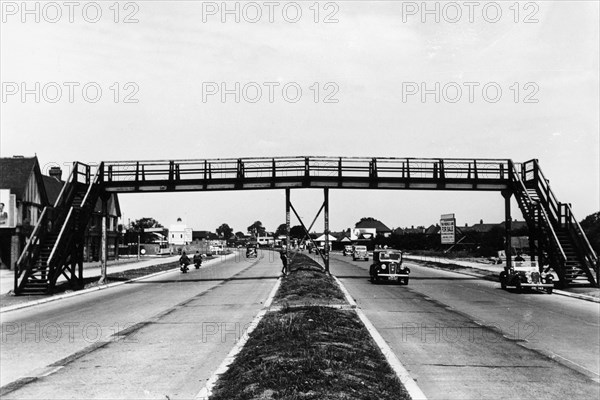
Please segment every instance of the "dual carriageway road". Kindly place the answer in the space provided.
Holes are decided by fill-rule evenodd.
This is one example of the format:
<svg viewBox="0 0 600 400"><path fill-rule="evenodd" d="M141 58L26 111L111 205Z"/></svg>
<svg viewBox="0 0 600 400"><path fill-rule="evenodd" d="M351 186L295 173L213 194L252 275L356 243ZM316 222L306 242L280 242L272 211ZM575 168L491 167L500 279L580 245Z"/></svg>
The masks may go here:
<svg viewBox="0 0 600 400"><path fill-rule="evenodd" d="M226 356L249 323L262 308L280 273L281 265L277 253L263 251L258 259L232 257L184 275L173 272L133 283L24 309L2 313L1 387L6 399L125 398L194 398ZM590 399L600 397L599 373L600 341L600 304L540 292L515 293L499 290L499 284L452 272L429 269L407 261L412 271L410 285L383 284L373 285L368 280L368 263L332 254L330 267L384 338L429 399Z"/></svg>

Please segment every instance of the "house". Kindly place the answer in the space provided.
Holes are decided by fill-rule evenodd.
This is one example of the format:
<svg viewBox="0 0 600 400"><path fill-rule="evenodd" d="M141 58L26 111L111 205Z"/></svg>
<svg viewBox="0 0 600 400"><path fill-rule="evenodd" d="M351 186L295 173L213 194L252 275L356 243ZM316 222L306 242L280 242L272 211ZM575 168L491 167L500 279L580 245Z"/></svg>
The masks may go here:
<svg viewBox="0 0 600 400"><path fill-rule="evenodd" d="M491 231L492 229L497 228L505 229L505 221L498 223L484 223L483 220L480 220L479 224L476 224L469 226L466 223L464 227L460 227L460 229L463 233L470 232L486 233ZM515 220L511 222L511 230L516 231L516 230L527 229L527 223L524 221L519 221Z"/></svg>
<svg viewBox="0 0 600 400"><path fill-rule="evenodd" d="M49 204L43 181L42 175L37 157L13 156L15 157L0 158L0 203L2 203L2 214L6 213L6 218L0 226L0 268L7 269L13 269L25 245L27 239L32 232L40 217L44 207Z"/></svg>
<svg viewBox="0 0 600 400"><path fill-rule="evenodd" d="M6 203L3 199L8 195L13 196L15 200L12 211L11 224L4 227L0 226L0 268L12 269L20 256L45 207L54 205L61 192L65 182L61 180L63 171L58 167L51 167L48 176L42 174L37 156L31 157L14 156L7 158L0 158L0 191L2 195L0 201ZM100 255L102 206L101 200L97 200L93 214L86 231L85 237L84 260L98 260ZM108 203L108 258L117 257L118 240L119 236L118 227L118 219L121 215L117 194L112 194Z"/></svg>
<svg viewBox="0 0 600 400"><path fill-rule="evenodd" d="M425 234L427 229L423 226L419 226L415 228L413 224L410 228L397 228L393 231L394 235L408 235L421 234Z"/></svg>
<svg viewBox="0 0 600 400"><path fill-rule="evenodd" d="M393 231L380 221L372 218L361 219L361 221L355 225L355 228L351 229L351 239L354 240L352 237L354 236L358 238L361 235L368 234L373 236L371 237L375 237L379 235L385 237L389 237Z"/></svg>
<svg viewBox="0 0 600 400"><path fill-rule="evenodd" d="M168 235L168 240L170 245L175 246L180 246L190 244L193 240L193 233L192 228L188 228L187 224L183 223L181 218L178 218L176 223L169 226Z"/></svg>

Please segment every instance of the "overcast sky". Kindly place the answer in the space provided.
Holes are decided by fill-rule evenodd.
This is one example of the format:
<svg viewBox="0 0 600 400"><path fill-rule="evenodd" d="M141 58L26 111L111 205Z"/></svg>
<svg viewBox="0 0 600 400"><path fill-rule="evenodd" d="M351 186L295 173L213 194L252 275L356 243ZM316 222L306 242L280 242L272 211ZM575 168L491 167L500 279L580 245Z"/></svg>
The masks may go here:
<svg viewBox="0 0 600 400"><path fill-rule="evenodd" d="M600 209L599 120L599 7L597 1L521 2L517 9L512 1L502 3L502 14L498 16L495 3L482 2L473 10L458 1L459 9L439 2L439 23L433 14L422 14L421 2L359 1L276 3L271 9L263 3L239 4L239 24L233 14L222 14L222 2L156 1L121 2L117 15L113 0L94 5L81 1L72 11L58 2L60 9L39 2L39 23L33 14L25 14L20 2L3 2L0 45L2 93L0 124L0 155L38 155L43 169L76 161L95 163L104 160L240 157L301 155L416 157L510 158L519 163L537 157L559 200L572 203L578 219ZM331 229L346 229L364 216L373 216L391 227L434 224L443 213L456 213L458 224L503 220L503 200L499 193L333 190L330 195ZM285 220L283 190L215 193L120 195L125 220L151 215L166 226L180 217L195 229L213 230L224 221L240 231L258 219L271 231ZM302 217L310 221L322 202L321 190L295 190L291 196ZM439 81L439 103L433 95L409 94L408 89L435 88ZM221 83L234 92L239 82L239 104L232 93L221 98ZM514 218L523 219L515 205ZM236 1L227 4L234 11ZM257 101L257 87L263 92ZM269 87L275 88L270 100Z"/></svg>

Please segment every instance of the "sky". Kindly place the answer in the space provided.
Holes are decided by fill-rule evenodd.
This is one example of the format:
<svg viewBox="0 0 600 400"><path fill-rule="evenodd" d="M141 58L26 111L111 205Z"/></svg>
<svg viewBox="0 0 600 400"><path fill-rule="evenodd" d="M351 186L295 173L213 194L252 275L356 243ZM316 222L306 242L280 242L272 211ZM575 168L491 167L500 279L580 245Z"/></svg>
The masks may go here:
<svg viewBox="0 0 600 400"><path fill-rule="evenodd" d="M599 2L583 1L497 2L479 2L472 10L462 2L429 2L427 11L420 2L364 1L274 2L272 8L264 2L224 2L168 1L111 2L76 2L72 9L61 3L27 1L28 13L20 2L3 2L0 30L0 79L2 86L0 109L0 156L37 154L44 173L55 164L67 168L74 161L96 164L104 160L190 159L321 155L330 156L468 158L510 158L518 163L537 158L559 201L571 203L578 219L600 210L599 61ZM435 224L442 214L455 213L458 225L502 221L505 216L501 194L476 192L334 190L330 191L330 229L344 230L366 216L378 218L391 228ZM196 230L213 230L224 222L241 231L258 219L271 231L285 221L284 190L120 195L124 220L152 216L167 227L179 217ZM311 221L323 200L322 190L292 190L292 201L304 220ZM515 203L512 217L523 220Z"/></svg>

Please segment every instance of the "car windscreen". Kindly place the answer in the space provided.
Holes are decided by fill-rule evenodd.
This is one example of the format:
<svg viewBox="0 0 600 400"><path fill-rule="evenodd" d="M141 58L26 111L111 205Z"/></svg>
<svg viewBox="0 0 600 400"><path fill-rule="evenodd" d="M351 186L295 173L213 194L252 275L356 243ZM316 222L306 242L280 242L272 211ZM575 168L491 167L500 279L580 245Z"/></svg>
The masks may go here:
<svg viewBox="0 0 600 400"><path fill-rule="evenodd" d="M382 260L400 260L401 258L401 254L399 253L380 253L379 257L381 261Z"/></svg>

